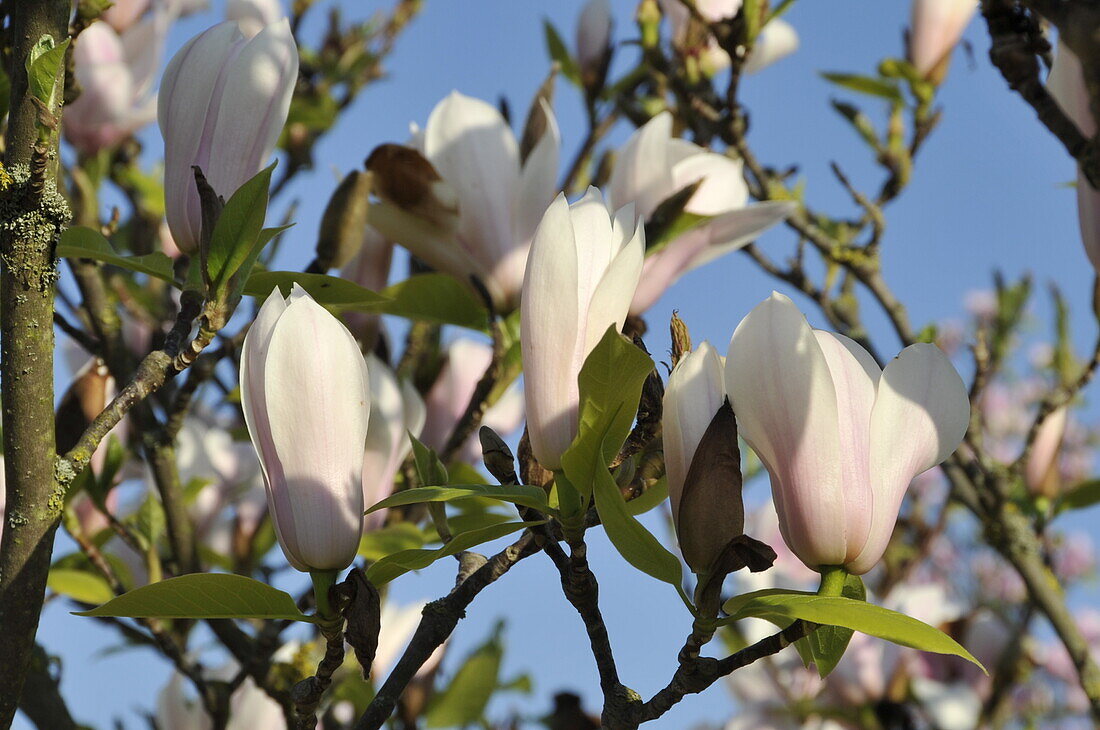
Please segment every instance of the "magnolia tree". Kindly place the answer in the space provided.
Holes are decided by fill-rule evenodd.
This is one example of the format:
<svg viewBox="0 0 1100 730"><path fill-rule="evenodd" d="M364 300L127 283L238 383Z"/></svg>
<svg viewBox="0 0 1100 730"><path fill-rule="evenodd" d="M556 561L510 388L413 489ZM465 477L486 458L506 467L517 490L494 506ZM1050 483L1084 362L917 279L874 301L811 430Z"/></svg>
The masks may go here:
<svg viewBox="0 0 1100 730"><path fill-rule="evenodd" d="M273 223L267 209L313 161L313 151L375 79L422 2L398 0L365 22L349 21L333 6L320 39L300 31L314 0L229 0L224 19L186 0L6 0L2 220L3 531L0 546L0 726L20 712L39 729L74 729L49 637L35 638L44 601L65 603L72 633L96 623L174 670L148 711L155 728L519 727L540 711L549 728L638 728L720 682L734 695L726 728L1082 728L1100 722L1100 614L1068 605L1066 591L1091 573L1090 548L1055 519L1100 500L1088 463L1095 436L1074 417L1100 356L1074 354L1062 294L1047 346L1023 368L1015 354L1031 284L997 279L995 290L971 301L968 325L914 327L881 268L885 220L941 116L937 98L963 31L980 9L975 0L915 0L904 44L869 72L825 75L847 100L834 103L881 168L881 184L865 189L832 166L853 207L837 215L818 208L784 165L755 154L739 82L796 50L800 36L785 17L793 0L644 0L618 18L606 0L586 2L571 41L546 24L547 73L515 130L506 107L452 92L404 140L364 139L329 191L318 232L287 234L295 210ZM1075 161L1081 235L1091 262L1100 267L1100 13L1087 0L982 0L992 65ZM504 643L498 634L466 656L444 656L465 615L492 608L519 561L549 561L563 594L553 642L584 647L599 675L596 707L569 693L526 700L541 709L509 716L492 697L531 688L500 677ZM630 689L637 669L617 662L609 612L587 552L594 533L603 533L617 552L615 570L663 583L683 608L659 619L685 636L678 654L647 656L647 670L668 676L652 697ZM660 321L646 313L690 269L754 265L775 280L715 343L694 342L684 320ZM431 602L402 607L388 597L392 586L438 561L454 574L453 588ZM588 130L565 161L554 95L580 95ZM185 14L212 22L163 64L169 32ZM312 243L303 270L279 270L282 240ZM773 227L794 242L792 258L751 243ZM771 500L745 511L742 483L770 482ZM893 325L888 341L873 338L862 317L873 307ZM654 359L644 341L669 327L671 351ZM134 136L156 120L164 144L142 145ZM66 665L66 688L94 671Z"/></svg>

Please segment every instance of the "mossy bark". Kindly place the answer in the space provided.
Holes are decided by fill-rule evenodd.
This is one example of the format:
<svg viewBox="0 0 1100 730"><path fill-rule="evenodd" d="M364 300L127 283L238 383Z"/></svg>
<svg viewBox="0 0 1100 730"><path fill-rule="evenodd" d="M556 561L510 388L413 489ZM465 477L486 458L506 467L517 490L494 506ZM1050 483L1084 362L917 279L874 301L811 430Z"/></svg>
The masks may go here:
<svg viewBox="0 0 1100 730"><path fill-rule="evenodd" d="M59 42L68 36L70 0L14 0L6 4L12 17L7 36L11 45L11 110L6 140L5 173L0 186L0 368L7 505L0 555L0 694L0 728L10 727L26 676L43 601L54 536L63 505L63 493L55 476L53 373L53 316L56 273L54 251L60 230L68 218L68 209L52 185L57 157L57 132L37 155L37 163L46 162L45 187L34 184L31 171L34 145L38 142L38 111L28 96L24 63L33 45L46 33Z"/></svg>

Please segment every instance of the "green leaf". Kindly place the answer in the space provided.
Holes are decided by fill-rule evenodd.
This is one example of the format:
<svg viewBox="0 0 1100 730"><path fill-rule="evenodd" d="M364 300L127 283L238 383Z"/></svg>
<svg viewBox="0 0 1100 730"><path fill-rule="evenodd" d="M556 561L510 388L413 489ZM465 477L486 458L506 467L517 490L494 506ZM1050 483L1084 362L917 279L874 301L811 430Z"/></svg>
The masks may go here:
<svg viewBox="0 0 1100 730"><path fill-rule="evenodd" d="M64 61L65 53L70 41L66 39L57 45L51 35L43 35L32 49L26 60L26 68L28 79L28 93L44 103L49 110L54 110L57 100L57 81Z"/></svg>
<svg viewBox="0 0 1100 730"><path fill-rule="evenodd" d="M285 297L289 295L294 284L300 285L318 304L350 309L371 309L380 303L388 301L387 297L367 289L345 279L327 275L285 271L263 271L250 274L244 287L244 294L265 299L277 286Z"/></svg>
<svg viewBox="0 0 1100 730"><path fill-rule="evenodd" d="M455 535L449 542L437 549L419 549L405 550L383 557L369 567L366 572L367 577L375 586L380 586L410 571L426 568L437 560L500 538L531 526L542 525L545 521L535 522L512 522L492 526Z"/></svg>
<svg viewBox="0 0 1100 730"><path fill-rule="evenodd" d="M172 259L160 251L140 256L123 256L117 253L106 238L96 230L85 226L73 226L62 232L57 249L58 257L91 259L163 280L175 286L179 286L175 278Z"/></svg>
<svg viewBox="0 0 1100 730"><path fill-rule="evenodd" d="M536 486L522 485L499 486L489 485L452 485L419 487L398 492L370 507L366 512L368 514L380 509L427 502L444 502L467 497L485 497L533 508L545 513L549 511L545 490Z"/></svg>
<svg viewBox="0 0 1100 730"><path fill-rule="evenodd" d="M457 671L449 684L437 697L427 712L426 723L427 728L461 727L475 723L482 718L493 693L497 689L503 654L503 645L499 638L500 628L498 624L490 640L474 651Z"/></svg>
<svg viewBox="0 0 1100 730"><path fill-rule="evenodd" d="M1100 480L1088 480L1074 487L1062 495L1058 505L1058 512L1082 509L1092 506L1100 502Z"/></svg>
<svg viewBox="0 0 1100 730"><path fill-rule="evenodd" d="M822 626L806 638L809 647L820 676L824 678L829 675L843 656L854 632L849 628L834 626ZM846 576L841 595L846 598L866 602L866 591L860 576L850 574Z"/></svg>
<svg viewBox="0 0 1100 730"><path fill-rule="evenodd" d="M284 271L265 271L251 274L244 286L243 293L250 296L266 298L276 286L287 295L295 282L303 287L318 303L338 308L392 315L440 324L451 324L481 331L488 330L488 312L467 287L448 275L440 274L421 274L391 286L380 292L374 292L342 278L326 275Z"/></svg>
<svg viewBox="0 0 1100 730"><path fill-rule="evenodd" d="M381 294L391 300L374 306L371 311L439 324L449 324L486 332L489 326L488 311L484 305L467 286L449 275L437 273L418 274L382 290Z"/></svg>
<svg viewBox="0 0 1100 730"><path fill-rule="evenodd" d="M887 99L896 103L904 103L904 98L896 82L892 80L865 76L856 74L829 72L821 72L821 76L826 80L838 86L860 93Z"/></svg>
<svg viewBox="0 0 1100 730"><path fill-rule="evenodd" d="M543 24L545 41L548 54L551 60L558 63L563 76L576 86L582 86L581 75L578 66L554 25L548 19L544 19Z"/></svg>
<svg viewBox="0 0 1100 730"><path fill-rule="evenodd" d="M618 487L606 466L601 466L595 470L594 496L596 508L609 539L625 560L639 570L659 580L672 584L679 589L682 579L682 567L679 559L662 545L646 528L631 515Z"/></svg>
<svg viewBox="0 0 1100 730"><path fill-rule="evenodd" d="M376 561L385 556L405 550L421 548L427 540L424 532L416 525L410 522L397 522L366 533L362 537L357 554L369 561Z"/></svg>
<svg viewBox="0 0 1100 730"><path fill-rule="evenodd" d="M227 201L214 227L206 260L208 277L214 292L225 291L230 279L253 254L254 245L259 237L266 217L271 176L276 163L272 163L238 188Z"/></svg>
<svg viewBox="0 0 1100 730"><path fill-rule="evenodd" d="M99 575L82 570L59 568L52 568L48 575L47 586L56 593L67 596L82 603L91 604L99 604L107 602L113 599L115 595L106 580Z"/></svg>
<svg viewBox="0 0 1100 730"><path fill-rule="evenodd" d="M865 602L842 597L825 597L809 593L768 589L736 597L726 602L724 609L730 616L723 621L734 621L751 617L761 618L783 626L798 618L821 625L843 627L890 641L896 644L924 651L961 657L984 669L979 661L953 639L937 629L909 616Z"/></svg>
<svg viewBox="0 0 1100 730"><path fill-rule="evenodd" d="M434 450L425 445L410 432L408 433L412 446L412 450L417 477L421 485L447 485L449 480L448 471ZM440 501L438 500L424 500L428 501Z"/></svg>
<svg viewBox="0 0 1100 730"><path fill-rule="evenodd" d="M580 418L578 436L562 457L562 467L570 483L584 496L590 495L596 474L615 457L630 431L638 406L644 381L653 368L653 362L648 355L616 331L612 325L586 359L578 377L580 396Z"/></svg>
<svg viewBox="0 0 1100 730"><path fill-rule="evenodd" d="M299 611L292 596L287 593L247 577L223 573L195 573L169 579L136 589L113 599L95 609L73 613L83 616L102 616L144 618L236 618L286 620L313 622L312 618Z"/></svg>

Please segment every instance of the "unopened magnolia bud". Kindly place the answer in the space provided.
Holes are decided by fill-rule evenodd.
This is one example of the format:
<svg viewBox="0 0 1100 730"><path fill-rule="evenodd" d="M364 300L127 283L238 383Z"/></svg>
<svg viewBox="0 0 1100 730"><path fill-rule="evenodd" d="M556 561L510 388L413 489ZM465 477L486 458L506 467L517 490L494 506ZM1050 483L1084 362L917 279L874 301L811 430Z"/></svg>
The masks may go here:
<svg viewBox="0 0 1100 730"><path fill-rule="evenodd" d="M582 81L586 89L597 90L603 85L611 55L611 42L612 20L611 9L609 0L588 0L579 16L576 31L576 58L580 69Z"/></svg>
<svg viewBox="0 0 1100 730"><path fill-rule="evenodd" d="M676 518L677 535L684 558L695 573L706 572L730 542L744 533L744 510L742 500L742 480L735 417L727 401L718 409L695 451L681 492Z"/></svg>
<svg viewBox="0 0 1100 730"><path fill-rule="evenodd" d="M508 484L517 483L517 476L515 470L515 460L511 450L501 437L492 429L487 426L482 426L479 431L479 438L482 449L483 461L487 470L502 484Z"/></svg>
<svg viewBox="0 0 1100 730"><path fill-rule="evenodd" d="M327 205L322 218L317 246L316 258L319 269L326 271L331 268L342 268L354 258L363 244L369 208L369 195L371 187L371 175L360 171L352 171L343 180L334 192Z"/></svg>
<svg viewBox="0 0 1100 730"><path fill-rule="evenodd" d="M556 66L548 76L537 92L529 108L519 149L521 163L525 163L532 152L547 132L549 127L554 123L552 119L552 107L557 71Z"/></svg>
<svg viewBox="0 0 1100 730"><path fill-rule="evenodd" d="M908 58L921 76L935 83L941 82L945 76L951 53L978 7L978 3L973 0L914 0L912 7L912 21L908 39Z"/></svg>
<svg viewBox="0 0 1100 730"><path fill-rule="evenodd" d="M386 143L375 148L365 162L366 168L372 173L374 192L383 200L404 211L419 217L445 231L454 231L458 221L458 199L456 193L447 182L443 180L432 164L416 149L398 144Z"/></svg>
<svg viewBox="0 0 1100 730"><path fill-rule="evenodd" d="M659 44L660 34L660 22L662 14L657 0L641 0L636 15L642 41L642 47L647 49L654 48Z"/></svg>
<svg viewBox="0 0 1100 730"><path fill-rule="evenodd" d="M1052 499L1057 497L1061 491L1060 457L1068 418L1068 408L1064 406L1048 414L1041 423L1033 443L1025 468L1025 481L1030 492L1036 496L1042 496Z"/></svg>
<svg viewBox="0 0 1100 730"><path fill-rule="evenodd" d="M674 311L670 320L671 348L672 365L674 369L685 354L691 352L692 348L692 340L687 326L679 316L677 311Z"/></svg>

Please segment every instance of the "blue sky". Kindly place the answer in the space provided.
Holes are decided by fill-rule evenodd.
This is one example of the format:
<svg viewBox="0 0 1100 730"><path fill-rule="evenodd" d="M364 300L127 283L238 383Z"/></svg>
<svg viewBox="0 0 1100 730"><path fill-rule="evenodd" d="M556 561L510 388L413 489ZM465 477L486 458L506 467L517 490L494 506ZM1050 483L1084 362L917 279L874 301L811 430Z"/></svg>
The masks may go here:
<svg viewBox="0 0 1100 730"><path fill-rule="evenodd" d="M986 61L988 44L981 19L974 20L965 36L974 53L959 49L937 102L945 108L942 122L918 159L912 185L890 210L884 253L885 276L908 307L915 326L960 316L966 292L989 286L994 267L1011 278L1030 270L1039 284L1054 281L1067 292L1080 348L1094 336L1088 312L1092 272L1078 239L1073 192L1063 184L1073 178L1073 163ZM506 0L427 0L424 12L399 40L387 78L368 88L317 150L317 169L291 186L272 211L272 220L293 200L300 202L297 223L282 246L280 268L301 268L307 262L323 204L335 178L358 165L376 143L405 140L409 121L423 122L436 102L452 90L493 101L504 94L520 114L548 70L540 22L549 16L570 40L580 0L545 2ZM800 52L744 82L743 97L753 118L750 141L763 161L777 167L797 165L813 207L839 213L853 213L849 199L827 169L836 160L859 187L876 190L881 178L860 141L827 103L831 97L857 101L879 123L884 111L872 99L856 99L820 79L818 70L869 73L883 56L901 56L908 3L862 0L824 3L800 0L786 16L803 39ZM580 620L564 600L550 561L535 555L477 598L453 643L452 662L487 636L498 617L507 617L506 676L528 671L536 682L534 698L501 698L496 707L519 706L527 716L542 714L557 689L579 690L595 709L598 681ZM601 582L601 599L624 681L647 697L663 686L673 671L676 654L690 628L689 617L673 591L637 573L618 558L598 532L592 535L591 562ZM60 599L47 608L39 638L64 658L66 695L77 719L102 725L118 714L135 724L134 710L150 707L169 672L167 663L135 651L103 655L117 634L75 616ZM723 351L736 322L777 285L737 254L689 275L650 311L650 351L660 354L668 348L665 323L674 308L689 325L696 340L709 339ZM721 685L687 700L653 727L680 728L701 720L720 721L733 707ZM453 582L453 565L447 563L399 580L393 593L400 602L437 597ZM563 159L569 159L583 132L582 106L573 89L560 84L555 104L563 136ZM219 3L212 13L183 21L173 32L171 48L222 15ZM765 235L759 246L780 260L793 250L793 237L785 229ZM633 2L614 0L617 40L633 37ZM881 315L867 308L868 322L886 355L897 347ZM383 3L345 0L347 15L372 12ZM154 127L142 136L151 155L159 155L159 136ZM305 32L316 33L328 2L321 2ZM635 51L624 46L615 68L631 65ZM1050 308L1040 296L1035 310L1044 328ZM806 302L795 298L815 323L822 323ZM620 126L609 139L620 143L629 130ZM750 489L750 499L760 498L763 482Z"/></svg>

